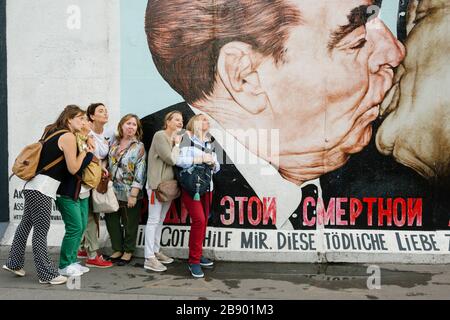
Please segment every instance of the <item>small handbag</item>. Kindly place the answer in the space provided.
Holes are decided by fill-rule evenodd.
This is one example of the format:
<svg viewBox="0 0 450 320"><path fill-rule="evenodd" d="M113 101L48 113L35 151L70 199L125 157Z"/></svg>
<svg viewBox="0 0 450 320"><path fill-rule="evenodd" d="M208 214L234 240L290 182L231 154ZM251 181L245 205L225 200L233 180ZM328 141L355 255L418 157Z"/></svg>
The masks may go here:
<svg viewBox="0 0 450 320"><path fill-rule="evenodd" d="M167 180L169 181L164 181L160 183L155 191L155 195L159 202L164 202L171 201L179 197L181 194L180 187L179 189L177 180Z"/></svg>
<svg viewBox="0 0 450 320"><path fill-rule="evenodd" d="M99 193L95 188L92 192L93 212L98 213L111 213L119 211L119 204L113 188L113 181L108 181L107 193Z"/></svg>
<svg viewBox="0 0 450 320"><path fill-rule="evenodd" d="M96 189L97 192L103 194L105 194L107 192L108 188L108 184L110 180L109 177L109 175L105 175L107 176L102 176L101 180Z"/></svg>
<svg viewBox="0 0 450 320"><path fill-rule="evenodd" d="M99 161L94 155L93 159L85 169L83 170L82 175L82 180L84 184L92 188L97 188L97 187L101 181L102 175L102 169L100 165Z"/></svg>

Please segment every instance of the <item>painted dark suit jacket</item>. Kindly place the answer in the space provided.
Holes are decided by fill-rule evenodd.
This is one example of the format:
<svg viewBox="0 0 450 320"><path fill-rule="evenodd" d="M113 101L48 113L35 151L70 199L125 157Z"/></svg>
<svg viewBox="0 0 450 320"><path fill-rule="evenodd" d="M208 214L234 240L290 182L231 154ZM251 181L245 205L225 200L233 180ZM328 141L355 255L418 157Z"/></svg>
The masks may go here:
<svg viewBox="0 0 450 320"><path fill-rule="evenodd" d="M363 211L354 226L333 226L333 228L358 229L429 230L448 229L450 210L450 201L445 199L446 187L442 186L432 185L409 168L399 164L389 157L385 157L378 152L372 139L371 143L361 152L353 156L344 167L324 175L319 179L325 204L333 197L354 197L360 199L365 197L378 198L423 198L423 219L422 227L414 226L405 226L400 228L394 225L388 227L385 219L383 225L378 227L378 210L376 205L373 209L373 226L367 226L367 208L364 207ZM227 206L221 206L220 201L224 196L237 197L257 197L253 189L242 175L226 156L220 145L216 143L216 154L223 152L223 159L227 159L226 164L221 165L221 169L215 177L214 184L213 210L208 224L219 227L270 229L277 229L272 222L265 225L261 222L258 226L251 225L245 213L243 225L239 224L239 219L235 219L234 223L224 227L220 220L220 215L226 215ZM169 112L177 110L182 113L185 124L194 114L190 107L184 102L169 107L147 116L141 119L144 131L144 141L146 149L149 149L153 136L162 127L164 116ZM294 229L314 229L315 227L303 226L303 223L294 224ZM174 204L178 212L180 212L181 201L177 199ZM299 208L295 211L298 216L302 216ZM374 133L380 123L374 123ZM237 213L239 208L234 208Z"/></svg>

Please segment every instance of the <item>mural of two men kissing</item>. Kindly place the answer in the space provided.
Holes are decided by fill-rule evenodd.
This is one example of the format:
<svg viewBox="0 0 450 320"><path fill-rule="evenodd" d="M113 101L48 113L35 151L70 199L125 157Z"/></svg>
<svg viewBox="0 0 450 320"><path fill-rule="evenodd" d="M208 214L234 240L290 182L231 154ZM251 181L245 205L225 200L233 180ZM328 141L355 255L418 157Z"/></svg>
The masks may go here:
<svg viewBox="0 0 450 320"><path fill-rule="evenodd" d="M450 93L447 89L450 82L448 35L450 4L443 0L410 1L406 18L408 37L402 44L390 31L379 17L372 15L372 5L382 5L381 1L361 0L170 0L148 0L145 29L152 58L162 78L186 100L143 118L146 147L148 148L154 133L161 128L164 115L173 110L182 111L185 121L198 112L209 116L217 152L222 155L221 172L215 177L213 207L210 225L217 227L251 229L313 230L319 228L393 230L448 230L450 217L449 184L450 170ZM189 218L178 199L173 205L166 219L166 224L189 224Z"/></svg>

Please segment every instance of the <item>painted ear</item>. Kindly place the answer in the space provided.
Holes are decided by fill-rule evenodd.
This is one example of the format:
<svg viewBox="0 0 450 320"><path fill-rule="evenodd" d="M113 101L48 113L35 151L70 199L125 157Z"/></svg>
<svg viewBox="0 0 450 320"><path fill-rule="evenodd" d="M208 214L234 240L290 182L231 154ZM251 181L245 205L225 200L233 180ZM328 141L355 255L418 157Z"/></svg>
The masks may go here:
<svg viewBox="0 0 450 320"><path fill-rule="evenodd" d="M261 87L259 77L256 70L258 55L249 45L241 42L230 42L223 47L220 52L218 62L218 74L224 86L233 98L243 109L252 114L258 114L264 111L268 105L268 100L266 94Z"/></svg>

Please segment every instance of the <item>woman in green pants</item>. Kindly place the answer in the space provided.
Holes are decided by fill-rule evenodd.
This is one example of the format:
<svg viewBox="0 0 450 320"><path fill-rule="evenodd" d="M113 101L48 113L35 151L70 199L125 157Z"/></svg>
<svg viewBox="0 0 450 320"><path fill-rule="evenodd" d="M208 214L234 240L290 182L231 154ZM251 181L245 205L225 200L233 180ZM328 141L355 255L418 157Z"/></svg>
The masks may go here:
<svg viewBox="0 0 450 320"><path fill-rule="evenodd" d="M82 183L81 178L83 169L87 167L93 158L93 153L94 149L90 141L82 145L78 142L78 153L87 153L78 172L73 175L67 175L61 183L57 191L57 198L56 203L65 224L65 233L61 248L60 254L59 273L65 276L79 276L89 271L89 269L78 264L77 259L77 253L79 245L87 224L89 200L89 193L87 197L80 195L81 185ZM85 114L83 114L83 123L82 130L88 128L88 122Z"/></svg>
<svg viewBox="0 0 450 320"><path fill-rule="evenodd" d="M146 176L146 154L144 145L141 141L143 134L142 127L138 117L132 114L128 114L121 119L118 126L118 134L117 138L110 148L109 157L109 169L113 184L115 194L119 202L119 212L111 213L105 215L107 228L110 235L112 245L113 253L110 257L111 261L116 262L120 266L128 264L131 260L136 248L136 240L139 223L141 202L142 196L142 191Z"/></svg>

